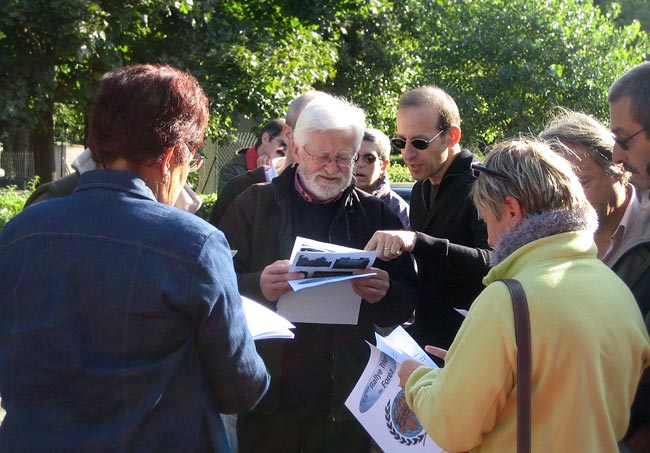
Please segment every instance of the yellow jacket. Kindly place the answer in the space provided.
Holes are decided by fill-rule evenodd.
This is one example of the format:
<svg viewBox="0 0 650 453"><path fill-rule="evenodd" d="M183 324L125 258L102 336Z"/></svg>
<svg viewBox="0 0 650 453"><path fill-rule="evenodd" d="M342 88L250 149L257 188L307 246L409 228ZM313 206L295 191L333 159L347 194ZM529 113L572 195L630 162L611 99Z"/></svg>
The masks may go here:
<svg viewBox="0 0 650 453"><path fill-rule="evenodd" d="M642 370L650 365L650 342L637 303L626 285L609 269L596 258L596 250L591 233L582 231L557 234L535 240L519 248L492 269L484 280L487 287L475 301L448 353L445 367L436 371L421 366L411 376L405 386L406 399L426 430L437 443L448 451L516 452L516 348L511 300L506 286L496 279L515 278L522 283L530 307L532 352L532 452L617 452L616 443L625 433L629 420L629 411Z"/></svg>

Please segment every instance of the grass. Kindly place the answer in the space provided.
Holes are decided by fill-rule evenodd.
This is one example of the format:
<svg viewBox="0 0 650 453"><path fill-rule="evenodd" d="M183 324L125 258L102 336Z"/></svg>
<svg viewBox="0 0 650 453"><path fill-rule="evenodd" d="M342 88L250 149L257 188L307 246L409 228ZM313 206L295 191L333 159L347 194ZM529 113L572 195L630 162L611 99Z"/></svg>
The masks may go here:
<svg viewBox="0 0 650 453"><path fill-rule="evenodd" d="M38 183L38 176L28 182L26 190L18 190L17 187L12 185L0 188L0 230L3 229L7 222L22 210L26 201L33 191Z"/></svg>

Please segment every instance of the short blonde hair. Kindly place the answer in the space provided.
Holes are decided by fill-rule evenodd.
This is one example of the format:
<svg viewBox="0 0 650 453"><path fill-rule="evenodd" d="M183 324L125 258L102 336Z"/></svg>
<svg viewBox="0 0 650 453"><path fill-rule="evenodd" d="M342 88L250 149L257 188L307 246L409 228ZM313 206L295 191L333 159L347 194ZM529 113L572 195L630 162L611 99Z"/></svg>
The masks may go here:
<svg viewBox="0 0 650 453"><path fill-rule="evenodd" d="M570 210L583 208L589 205L581 185L569 162L557 153L553 152L546 143L525 138L500 142L492 146L483 164L488 168L498 172L508 178L503 178L487 173L481 173L471 189L471 196L478 210L489 210L495 217L499 218L506 197L513 197L521 204L525 216L553 210Z"/></svg>

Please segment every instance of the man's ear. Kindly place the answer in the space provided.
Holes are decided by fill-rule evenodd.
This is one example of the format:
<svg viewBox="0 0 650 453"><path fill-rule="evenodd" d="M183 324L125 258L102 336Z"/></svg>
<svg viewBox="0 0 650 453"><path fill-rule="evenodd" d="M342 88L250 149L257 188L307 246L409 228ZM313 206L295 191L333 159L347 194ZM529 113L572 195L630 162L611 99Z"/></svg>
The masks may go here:
<svg viewBox="0 0 650 453"><path fill-rule="evenodd" d="M169 176L171 171L172 163L174 156L175 146L170 146L164 153L163 159L161 163L160 171L162 177Z"/></svg>
<svg viewBox="0 0 650 453"><path fill-rule="evenodd" d="M462 134L461 129L457 126L451 126L448 130L448 138L449 136L448 144L448 148L452 148L460 142Z"/></svg>
<svg viewBox="0 0 650 453"><path fill-rule="evenodd" d="M517 199L513 197L508 196L505 200L504 209L503 213L507 216L507 219L511 220L513 225L518 223L525 217L525 213L523 208Z"/></svg>
<svg viewBox="0 0 650 453"><path fill-rule="evenodd" d="M382 162L381 166L381 170L382 172L386 171L390 164L390 160L387 159L386 161Z"/></svg>
<svg viewBox="0 0 650 453"><path fill-rule="evenodd" d="M291 141L294 145L293 150L293 154L294 162L298 164L300 164L302 160L302 149L299 148L295 142Z"/></svg>
<svg viewBox="0 0 650 453"><path fill-rule="evenodd" d="M269 133L265 132L263 134L262 132L261 140L263 144L268 143L271 139L271 137Z"/></svg>

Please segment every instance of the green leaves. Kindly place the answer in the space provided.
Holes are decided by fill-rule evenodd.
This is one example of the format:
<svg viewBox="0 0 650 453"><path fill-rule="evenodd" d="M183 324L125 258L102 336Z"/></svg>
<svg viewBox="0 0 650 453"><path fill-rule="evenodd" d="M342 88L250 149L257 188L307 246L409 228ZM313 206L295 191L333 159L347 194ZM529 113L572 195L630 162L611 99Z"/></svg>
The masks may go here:
<svg viewBox="0 0 650 453"><path fill-rule="evenodd" d="M455 3L455 8L438 10L442 20L435 20L424 17L421 26L425 33L422 39L432 44L424 51L424 71L420 83L436 83L448 89L458 102L463 120L463 143L477 150L501 138L538 131L542 126L550 109L558 105L586 111L603 119L607 117L606 91L613 80L627 68L641 61L642 57L636 50L636 45L648 43L648 38L632 27L617 28L599 10L588 2L572 0L547 0L532 2L525 0L462 0Z"/></svg>
<svg viewBox="0 0 650 453"><path fill-rule="evenodd" d="M228 138L240 124L258 124L267 119L283 115L290 100L303 91L316 88L344 96L366 109L369 125L393 134L397 101L404 92L419 85L436 84L446 88L457 100L463 119L463 145L478 150L500 138L540 130L548 111L558 104L607 118L606 90L614 79L642 59L650 44L638 22L631 22L630 10L642 15L649 0L624 0L605 8L606 14L589 2L578 0L458 0L452 3L442 0L127 0L120 2L81 0L5 0L0 22L0 141L25 128L34 134L44 130L37 117L54 115L55 139L73 138L83 142L84 122L101 74L126 63L167 63L190 71L200 80L211 101L210 139ZM37 161L48 162L47 150L36 150Z"/></svg>

